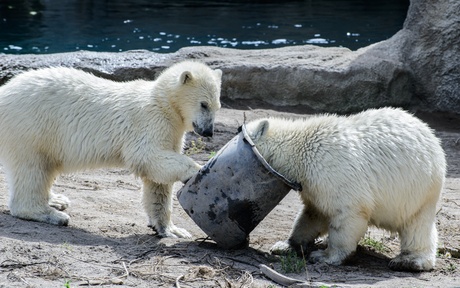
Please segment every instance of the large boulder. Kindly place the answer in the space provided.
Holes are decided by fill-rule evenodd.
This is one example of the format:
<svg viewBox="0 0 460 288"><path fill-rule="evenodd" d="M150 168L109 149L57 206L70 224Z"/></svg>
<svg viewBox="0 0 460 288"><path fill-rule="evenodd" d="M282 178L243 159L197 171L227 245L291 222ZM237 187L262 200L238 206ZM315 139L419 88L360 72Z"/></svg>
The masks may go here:
<svg viewBox="0 0 460 288"><path fill-rule="evenodd" d="M414 87L413 97L421 101L424 109L439 111L452 112L460 114L460 0L418 0L412 1L403 27L405 46L400 49L407 71L409 71L413 81L411 83Z"/></svg>
<svg viewBox="0 0 460 288"><path fill-rule="evenodd" d="M231 99L254 99L277 105L306 105L314 109L331 112L346 113L373 107L396 106L434 111L452 112L460 114L460 63L459 59L460 23L460 1L452 0L412 0L403 29L389 39L355 51L344 48L325 48L309 45L288 47L275 49L245 50L211 47L190 47L184 48L175 53L162 54L145 51L131 51L120 53L102 53L82 51L71 53L40 55L0 55L0 84L4 83L14 75L24 70L50 66L67 66L79 68L112 80L123 81L141 78L146 79L154 79L161 70L175 62L186 59L196 59L223 70L222 96Z"/></svg>

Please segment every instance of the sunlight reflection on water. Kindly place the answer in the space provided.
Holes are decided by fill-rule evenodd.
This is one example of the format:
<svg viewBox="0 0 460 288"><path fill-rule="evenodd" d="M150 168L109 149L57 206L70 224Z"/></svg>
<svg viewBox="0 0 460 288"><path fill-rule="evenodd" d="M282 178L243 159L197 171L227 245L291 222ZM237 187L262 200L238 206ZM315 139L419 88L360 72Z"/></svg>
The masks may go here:
<svg viewBox="0 0 460 288"><path fill-rule="evenodd" d="M118 52L135 49L144 49L160 52L173 52L183 47L205 45L242 49L273 48L293 45L312 44L326 47L335 46L343 46L354 50L388 38L401 29L409 4L408 0L367 1L355 0L344 1L340 0L278 1L184 1L180 2L137 0L116 0L112 1L94 0L83 1L77 0L66 0L63 6L62 0L27 0L21 1L5 0L0 3L0 52L20 54L27 53L46 53L67 52L81 50Z"/></svg>

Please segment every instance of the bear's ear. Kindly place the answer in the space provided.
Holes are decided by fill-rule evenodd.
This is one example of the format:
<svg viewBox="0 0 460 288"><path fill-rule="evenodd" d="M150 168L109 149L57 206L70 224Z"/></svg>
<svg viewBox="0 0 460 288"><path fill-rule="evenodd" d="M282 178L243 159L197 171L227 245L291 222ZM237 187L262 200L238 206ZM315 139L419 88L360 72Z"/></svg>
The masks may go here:
<svg viewBox="0 0 460 288"><path fill-rule="evenodd" d="M222 70L218 69L216 69L214 70L219 79L221 79L222 75Z"/></svg>
<svg viewBox="0 0 460 288"><path fill-rule="evenodd" d="M192 73L188 71L185 71L181 74L180 79L180 83L185 84L189 82L193 79Z"/></svg>
<svg viewBox="0 0 460 288"><path fill-rule="evenodd" d="M267 134L269 127L269 121L265 119L263 120L261 120L258 124L253 135L255 141L256 141Z"/></svg>

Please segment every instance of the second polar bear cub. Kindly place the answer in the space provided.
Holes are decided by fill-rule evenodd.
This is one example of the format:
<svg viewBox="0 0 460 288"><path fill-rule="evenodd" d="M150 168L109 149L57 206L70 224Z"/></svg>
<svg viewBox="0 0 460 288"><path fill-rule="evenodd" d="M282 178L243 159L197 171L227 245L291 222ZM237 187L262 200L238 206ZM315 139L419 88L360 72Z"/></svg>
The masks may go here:
<svg viewBox="0 0 460 288"><path fill-rule="evenodd" d="M171 221L172 199L172 186L174 182L188 180L202 167L182 153L184 133L192 130L203 136L213 136L215 113L220 107L221 70L213 70L200 62L184 61L169 67L154 81L139 80L127 82L114 82L74 69L59 67L26 72L15 77L0 88L0 162L5 166L10 192L9 208L13 216L58 225L67 225L70 217L62 211L70 204L66 196L51 193L50 189L54 180L59 174L104 167L124 167L143 180L143 205L148 217L149 225L163 237L191 237L185 229L177 228Z"/></svg>
<svg viewBox="0 0 460 288"><path fill-rule="evenodd" d="M263 119L247 124L247 131L258 149L272 167L292 181L301 183L303 190L300 194L304 206L297 216L288 240L276 243L271 249L274 253L300 248L312 243L316 238L328 234L328 246L326 250L313 251L308 259L312 262L322 261L332 264L340 264L355 250L360 239L364 236L369 224L399 233L401 244L401 253L389 263L391 269L416 271L432 269L435 263L437 235L435 224L436 204L443 186L446 170L445 156L439 140L425 123L400 109L384 108L370 110L348 117L324 115L301 120Z"/></svg>

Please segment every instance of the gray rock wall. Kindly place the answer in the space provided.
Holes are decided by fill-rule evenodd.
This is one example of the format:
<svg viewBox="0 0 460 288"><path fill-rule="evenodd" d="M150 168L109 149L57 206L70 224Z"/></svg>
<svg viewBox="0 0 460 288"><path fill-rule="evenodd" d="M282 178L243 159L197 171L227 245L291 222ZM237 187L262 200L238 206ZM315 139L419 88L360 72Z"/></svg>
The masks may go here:
<svg viewBox="0 0 460 288"><path fill-rule="evenodd" d="M414 95L423 102L425 109L460 113L460 1L454 0L419 0L411 2L407 18L404 24L404 30L406 34L406 44L401 50L402 56L407 69L413 77Z"/></svg>
<svg viewBox="0 0 460 288"><path fill-rule="evenodd" d="M288 47L276 49L245 50L211 47L190 47L184 48L175 53L161 54L145 51L131 51L120 53L100 53L83 51L71 53L40 55L0 55L0 84L4 83L14 75L24 70L52 66L66 66L79 68L99 76L118 81L126 81L139 78L154 79L161 70L175 62L186 59L196 59L223 70L222 96L232 99L254 99L277 105L306 105L314 109L331 112L344 113L357 111L373 107L390 106L400 106L408 108L417 108L430 111L440 111L460 114L460 63L459 59L460 23L460 0L412 0L403 29L389 39L355 51L344 48L323 48L311 45Z"/></svg>

